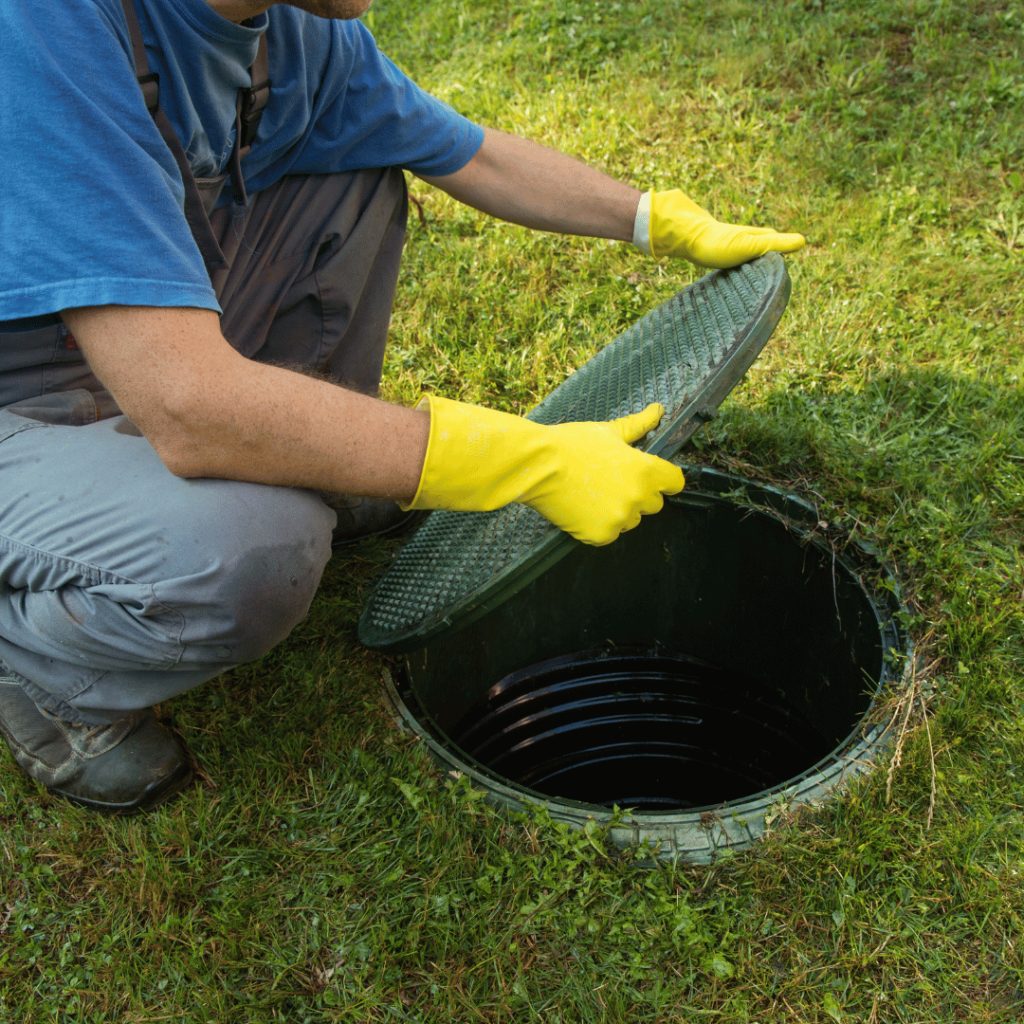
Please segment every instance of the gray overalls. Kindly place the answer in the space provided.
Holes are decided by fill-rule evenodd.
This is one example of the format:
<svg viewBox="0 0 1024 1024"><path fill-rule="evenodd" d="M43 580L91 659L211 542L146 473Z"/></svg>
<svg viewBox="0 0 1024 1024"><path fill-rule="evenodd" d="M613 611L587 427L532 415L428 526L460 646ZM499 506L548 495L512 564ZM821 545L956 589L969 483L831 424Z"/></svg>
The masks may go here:
<svg viewBox="0 0 1024 1024"><path fill-rule="evenodd" d="M173 477L89 368L63 322L37 318L0 323L0 672L15 675L35 702L65 720L102 724L185 691L239 664L256 659L280 642L305 615L330 554L335 514L311 491L222 480L189 480ZM239 167L258 124L260 99L271 91L258 62L253 71L254 88L240 95L235 145L226 176L195 182L183 155L177 156L189 199L186 212L222 308L221 332L236 349L249 358L324 368L337 379L370 394L378 387L408 211L403 174L396 168L317 176L288 177L258 194L246 196ZM139 80L156 123L173 151L180 148L160 108L131 0L124 0ZM213 209L226 180L231 181L234 203Z"/></svg>

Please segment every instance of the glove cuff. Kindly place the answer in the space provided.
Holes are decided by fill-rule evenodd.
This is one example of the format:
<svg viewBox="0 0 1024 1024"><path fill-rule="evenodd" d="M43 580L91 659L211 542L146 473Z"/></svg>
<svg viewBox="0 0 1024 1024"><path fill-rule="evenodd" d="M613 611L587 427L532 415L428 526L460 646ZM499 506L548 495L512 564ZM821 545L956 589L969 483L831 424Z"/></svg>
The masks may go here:
<svg viewBox="0 0 1024 1024"><path fill-rule="evenodd" d="M430 424L427 447L425 455L423 467L417 489L411 501L407 503L397 502L402 511L408 511L419 508L417 501L421 498L424 487L424 481L426 477L426 469L432 454L432 449L436 446L435 437L437 418L434 414L432 403L432 396L425 394L420 399L414 409L421 411L427 411L430 415Z"/></svg>
<svg viewBox="0 0 1024 1024"><path fill-rule="evenodd" d="M634 224L633 239L634 246L647 255L653 256L650 239L650 213L652 192L644 192L641 197L638 206Z"/></svg>

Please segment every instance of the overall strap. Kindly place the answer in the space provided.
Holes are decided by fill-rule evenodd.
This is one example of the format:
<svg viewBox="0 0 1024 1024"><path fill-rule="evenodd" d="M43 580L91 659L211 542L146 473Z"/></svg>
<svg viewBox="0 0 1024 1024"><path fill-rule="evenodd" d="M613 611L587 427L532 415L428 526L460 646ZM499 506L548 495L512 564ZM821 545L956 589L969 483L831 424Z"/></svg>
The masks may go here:
<svg viewBox="0 0 1024 1024"><path fill-rule="evenodd" d="M148 109L161 136L175 160L185 188L184 214L209 273L226 268L227 262L211 227L202 197L181 143L159 103L159 75L150 71L141 30L133 0L122 0L132 45L136 75ZM235 202L245 206L247 199L241 168L241 159L249 152L270 94L269 65L265 33L259 40L256 59L250 71L251 85L249 89L239 89L236 104L235 138L229 162L229 170Z"/></svg>
<svg viewBox="0 0 1024 1024"><path fill-rule="evenodd" d="M265 32L259 37L257 52L254 62L250 69L250 88L238 90L238 112L242 130L236 137L236 142L240 147L240 158L244 158L255 139L263 113L270 96L269 59Z"/></svg>
<svg viewBox="0 0 1024 1024"><path fill-rule="evenodd" d="M270 95L269 63L266 34L259 36L256 58L250 69L250 85L249 89L239 88L236 100L235 138L229 161L229 169L235 203L246 206L247 198L241 167L241 160L247 155L256 136L262 116Z"/></svg>

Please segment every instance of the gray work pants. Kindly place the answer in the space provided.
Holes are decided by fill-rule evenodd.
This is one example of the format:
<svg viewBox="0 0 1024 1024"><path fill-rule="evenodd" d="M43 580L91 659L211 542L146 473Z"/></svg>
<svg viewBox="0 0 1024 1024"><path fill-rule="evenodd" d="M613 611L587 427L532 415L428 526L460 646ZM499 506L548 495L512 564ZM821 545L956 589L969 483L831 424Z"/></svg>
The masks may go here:
<svg viewBox="0 0 1024 1024"><path fill-rule="evenodd" d="M17 677L35 702L65 720L102 724L185 691L236 665L256 659L285 638L307 611L330 553L335 514L311 491L213 479L185 480L172 475L98 382L63 326L0 336L0 669ZM222 330L234 347L252 359L326 368L334 377L372 395L377 389L404 235L407 206L403 174L396 169L287 179L253 197L245 213L227 206L210 217L231 266L213 278L222 310Z"/></svg>

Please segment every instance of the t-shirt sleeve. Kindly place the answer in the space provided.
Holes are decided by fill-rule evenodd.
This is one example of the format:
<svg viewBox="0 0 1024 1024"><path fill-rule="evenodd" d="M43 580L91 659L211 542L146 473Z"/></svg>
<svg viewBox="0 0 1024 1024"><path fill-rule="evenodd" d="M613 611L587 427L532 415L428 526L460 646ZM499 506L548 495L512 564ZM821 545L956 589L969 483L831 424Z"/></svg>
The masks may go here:
<svg viewBox="0 0 1024 1024"><path fill-rule="evenodd" d="M4 101L0 106L0 176L6 194L0 206L0 320L27 317L88 304L185 305L219 309L205 268L183 215L183 188L174 161L153 124L136 81L123 11L118 0L61 0L60 4L25 0L5 0L0 6L0 66L4 80Z"/></svg>
<svg viewBox="0 0 1024 1024"><path fill-rule="evenodd" d="M332 21L328 34L321 33L315 19L301 21L294 10L273 8L277 18L270 41L272 83L275 79L275 52L289 55L289 67L278 72L289 75L289 97L276 93L260 128L260 139L267 138L268 152L275 150L274 138L293 139L287 151L277 153L253 174L253 186L257 189L285 174L334 172L395 165L426 175L445 175L463 168L484 141L482 128L418 86L379 50L369 30L359 21ZM254 146L253 164L266 160L270 153L259 154ZM307 119L301 130L296 131L295 116Z"/></svg>

